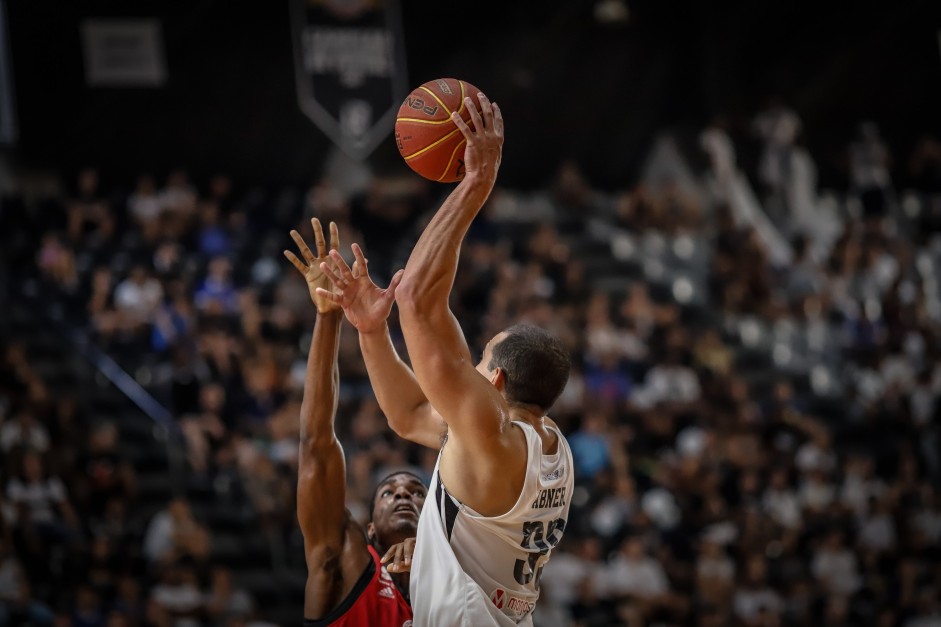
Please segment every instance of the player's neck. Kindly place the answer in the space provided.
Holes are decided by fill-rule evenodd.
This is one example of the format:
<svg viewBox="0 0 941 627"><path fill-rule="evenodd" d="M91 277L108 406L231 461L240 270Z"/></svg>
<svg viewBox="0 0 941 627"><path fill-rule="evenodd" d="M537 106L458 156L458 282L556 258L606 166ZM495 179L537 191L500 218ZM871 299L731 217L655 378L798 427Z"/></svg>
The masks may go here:
<svg viewBox="0 0 941 627"><path fill-rule="evenodd" d="M537 429L542 429L544 426L544 413L537 407L530 405L511 405L509 406L511 420L525 422Z"/></svg>

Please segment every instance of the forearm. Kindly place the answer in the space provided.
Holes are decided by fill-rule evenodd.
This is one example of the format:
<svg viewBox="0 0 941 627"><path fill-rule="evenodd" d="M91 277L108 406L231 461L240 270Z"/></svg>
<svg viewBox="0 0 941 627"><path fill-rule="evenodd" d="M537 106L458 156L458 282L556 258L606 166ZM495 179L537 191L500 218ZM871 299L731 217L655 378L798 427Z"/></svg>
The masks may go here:
<svg viewBox="0 0 941 627"><path fill-rule="evenodd" d="M370 333L360 333L359 338L362 353L372 387L380 407L395 431L406 430L411 426L416 416L416 410L428 402L426 397L412 371L399 357L392 342L387 324L381 330Z"/></svg>
<svg viewBox="0 0 941 627"><path fill-rule="evenodd" d="M429 305L442 305L446 307L457 269L460 245L469 227L489 196L495 181L494 176L466 177L446 199L422 234L407 262L403 279L397 293L398 302L422 311L427 311Z"/></svg>
<svg viewBox="0 0 941 627"><path fill-rule="evenodd" d="M337 362L339 343L339 331L343 312L335 311L317 316L308 356L301 412L300 436L302 442L325 442L333 439L334 429L333 423L338 401L339 376Z"/></svg>

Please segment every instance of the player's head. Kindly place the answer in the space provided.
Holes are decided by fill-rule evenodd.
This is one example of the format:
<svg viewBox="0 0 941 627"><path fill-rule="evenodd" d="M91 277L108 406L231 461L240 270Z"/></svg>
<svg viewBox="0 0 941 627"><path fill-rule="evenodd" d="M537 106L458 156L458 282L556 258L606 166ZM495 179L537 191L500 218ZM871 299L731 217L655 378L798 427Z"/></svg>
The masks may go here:
<svg viewBox="0 0 941 627"><path fill-rule="evenodd" d="M486 346L477 370L486 377L499 389L510 404L534 407L543 413L547 412L562 393L569 376L570 362L567 352L559 341L541 328L526 324L517 324L494 336Z"/></svg>
<svg viewBox="0 0 941 627"><path fill-rule="evenodd" d="M419 513L424 503L427 489L421 479L413 473L406 471L400 471L391 474L379 482L374 493L370 521L367 527L367 533L370 541L383 551L395 544L416 536Z"/></svg>

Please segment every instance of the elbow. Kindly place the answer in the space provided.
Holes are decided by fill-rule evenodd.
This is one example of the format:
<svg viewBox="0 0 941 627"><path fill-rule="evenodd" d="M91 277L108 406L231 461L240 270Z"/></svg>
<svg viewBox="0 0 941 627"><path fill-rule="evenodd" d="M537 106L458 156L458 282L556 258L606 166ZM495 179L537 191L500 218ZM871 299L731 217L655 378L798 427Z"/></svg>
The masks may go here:
<svg viewBox="0 0 941 627"><path fill-rule="evenodd" d="M411 422L406 414L402 414L390 412L386 414L387 423L390 429L398 436L404 439L409 439Z"/></svg>
<svg viewBox="0 0 941 627"><path fill-rule="evenodd" d="M321 458L331 447L340 445L334 434L306 433L302 432L300 437L299 446L299 454L301 459Z"/></svg>

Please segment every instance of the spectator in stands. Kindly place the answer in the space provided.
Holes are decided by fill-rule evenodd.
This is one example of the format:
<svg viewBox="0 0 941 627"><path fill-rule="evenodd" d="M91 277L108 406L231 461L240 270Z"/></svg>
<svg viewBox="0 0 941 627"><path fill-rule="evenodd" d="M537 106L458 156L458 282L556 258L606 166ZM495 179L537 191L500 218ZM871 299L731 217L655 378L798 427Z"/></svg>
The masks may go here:
<svg viewBox="0 0 941 627"><path fill-rule="evenodd" d="M24 345L19 342L11 342L5 346L3 361L0 365L0 385L6 399L11 402L42 401L46 399L46 387L29 362Z"/></svg>
<svg viewBox="0 0 941 627"><path fill-rule="evenodd" d="M198 237L200 253L207 258L226 256L231 252L232 243L228 232L221 223L219 208L213 202L203 203L201 210L201 219L202 225Z"/></svg>
<svg viewBox="0 0 941 627"><path fill-rule="evenodd" d="M189 182L188 175L183 170L175 170L169 174L165 186L160 194L161 205L173 213L185 215L189 214L196 208L197 198L196 191Z"/></svg>
<svg viewBox="0 0 941 627"><path fill-rule="evenodd" d="M114 302L116 310L123 315L124 321L128 328L135 330L149 324L163 299L163 289L159 281L148 273L144 266L138 265L132 268L128 277L118 284L114 292Z"/></svg>
<svg viewBox="0 0 941 627"><path fill-rule="evenodd" d="M0 448L5 454L9 454L14 448L21 448L31 450L42 454L49 450L50 442L49 435L44 425L37 421L31 411L19 411L16 417L5 422L0 429Z"/></svg>
<svg viewBox="0 0 941 627"><path fill-rule="evenodd" d="M115 498L128 499L132 497L135 489L135 471L118 446L118 429L113 423L102 423L93 427L89 436L85 454L78 462L84 471L83 484L83 497L87 511L96 516L103 514L108 501Z"/></svg>
<svg viewBox="0 0 941 627"><path fill-rule="evenodd" d="M42 246L37 255L37 265L46 277L66 293L73 294L79 285L79 279L76 267L75 256L72 250L62 242L57 233L47 233L43 238Z"/></svg>
<svg viewBox="0 0 941 627"><path fill-rule="evenodd" d="M184 627L192 626L197 627L200 623L200 615L203 609L204 601L203 595L200 590L196 573L191 562L184 560L174 560L163 566L159 583L151 590L150 599L157 607L160 613L169 617L171 624Z"/></svg>
<svg viewBox="0 0 941 627"><path fill-rule="evenodd" d="M207 530L195 521L188 503L183 498L174 498L166 508L155 515L148 526L143 544L143 553L152 564L163 564L172 563L183 557L202 559L208 555L210 539Z"/></svg>
<svg viewBox="0 0 941 627"><path fill-rule="evenodd" d="M117 612L124 616L131 625L142 624L145 612L145 602L141 597L141 590L140 585L135 577L129 576L120 576L118 579L116 594L112 604L112 612Z"/></svg>
<svg viewBox="0 0 941 627"><path fill-rule="evenodd" d="M735 577L736 571L734 563L725 552L725 547L710 537L706 536L701 539L695 569L695 587L697 596L706 603L719 608L729 607L735 587Z"/></svg>
<svg viewBox="0 0 941 627"><path fill-rule="evenodd" d="M581 428L569 437L569 441L572 451L578 479L590 481L610 464L609 442L605 436L607 419L603 411L591 411L585 415Z"/></svg>
<svg viewBox="0 0 941 627"><path fill-rule="evenodd" d="M661 606L669 600L670 584L663 566L659 560L647 554L643 538L635 535L627 538L622 545L618 554L609 564L604 572L604 583L601 594L628 607L631 614L635 613L648 618Z"/></svg>
<svg viewBox="0 0 941 627"><path fill-rule="evenodd" d="M164 208L164 199L157 194L156 185L152 176L145 175L138 178L135 190L128 198L127 204L130 214L143 230L147 231L156 227Z"/></svg>
<svg viewBox="0 0 941 627"><path fill-rule="evenodd" d="M748 627L768 626L777 624L784 607L780 595L768 585L766 572L767 568L765 558L760 555L751 555L746 559L744 571L744 575L736 589L733 600L734 614Z"/></svg>
<svg viewBox="0 0 941 627"><path fill-rule="evenodd" d="M206 612L210 620L217 624L223 621L236 617L246 619L252 615L254 604L250 595L244 590L235 585L232 581L231 574L228 569L221 567L215 567L212 572L209 592L206 594L205 601Z"/></svg>
<svg viewBox="0 0 941 627"><path fill-rule="evenodd" d="M0 627L4 627L26 623L45 626L52 625L54 616L51 610L45 605L33 599L25 572L6 539L0 537Z"/></svg>
<svg viewBox="0 0 941 627"><path fill-rule="evenodd" d="M205 314L220 316L234 313L238 306L237 293L231 277L232 271L231 263L224 257L214 257L209 263L207 275L197 290L195 296L195 302L198 309Z"/></svg>
<svg viewBox="0 0 941 627"><path fill-rule="evenodd" d="M44 471L42 458L39 453L27 450L22 455L20 474L8 481L6 489L7 498L12 505L18 508L18 519L20 530L34 542L59 542L73 539L79 529L79 521L72 507L65 486L58 477L47 475Z"/></svg>
<svg viewBox="0 0 941 627"><path fill-rule="evenodd" d="M102 195L99 189L99 176L97 170L90 168L86 168L79 173L78 178L77 193L68 205L68 233L71 240L75 243L79 242L94 248L99 248L112 237L116 225L109 201Z"/></svg>
<svg viewBox="0 0 941 627"><path fill-rule="evenodd" d="M846 547L843 532L837 529L829 532L815 553L811 566L812 573L824 589L835 595L852 595L859 589L861 584L857 559L853 552Z"/></svg>

